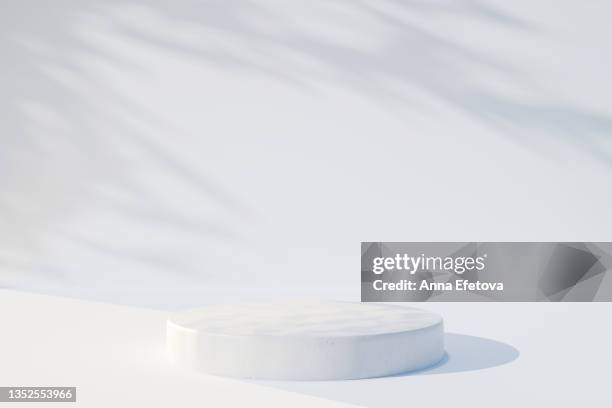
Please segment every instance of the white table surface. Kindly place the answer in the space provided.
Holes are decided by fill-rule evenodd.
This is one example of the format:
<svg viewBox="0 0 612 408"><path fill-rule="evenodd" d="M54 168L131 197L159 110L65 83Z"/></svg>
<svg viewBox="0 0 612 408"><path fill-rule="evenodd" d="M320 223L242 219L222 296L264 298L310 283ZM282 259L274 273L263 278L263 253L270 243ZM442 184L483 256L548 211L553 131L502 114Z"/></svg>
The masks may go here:
<svg viewBox="0 0 612 408"><path fill-rule="evenodd" d="M611 303L568 303L546 304L522 303L429 303L416 306L441 313L446 319L448 360L432 369L409 375L367 380L332 382L265 382L225 379L181 370L166 362L164 350L166 311L2 290L0 296L3 326L0 341L0 386L78 386L78 407L166 406L340 406L349 404L374 407L437 406L445 405L479 407L553 406L572 407L579 406L602 407L611 405L609 368L612 362ZM215 303L222 297L219 293L206 293L202 303Z"/></svg>

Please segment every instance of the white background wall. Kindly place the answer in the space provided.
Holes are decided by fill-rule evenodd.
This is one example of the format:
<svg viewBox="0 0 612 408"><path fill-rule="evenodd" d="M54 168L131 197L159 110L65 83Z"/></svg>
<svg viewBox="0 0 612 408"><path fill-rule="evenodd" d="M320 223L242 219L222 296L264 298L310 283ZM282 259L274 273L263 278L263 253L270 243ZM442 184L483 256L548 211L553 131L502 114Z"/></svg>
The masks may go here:
<svg viewBox="0 0 612 408"><path fill-rule="evenodd" d="M611 4L606 1L336 1L332 2L262 1L10 1L0 3L0 285L22 289L79 293L87 288L138 288L164 290L233 284L246 287L320 287L324 285L359 288L359 241L391 240L610 240L612 228L612 55L609 51Z"/></svg>

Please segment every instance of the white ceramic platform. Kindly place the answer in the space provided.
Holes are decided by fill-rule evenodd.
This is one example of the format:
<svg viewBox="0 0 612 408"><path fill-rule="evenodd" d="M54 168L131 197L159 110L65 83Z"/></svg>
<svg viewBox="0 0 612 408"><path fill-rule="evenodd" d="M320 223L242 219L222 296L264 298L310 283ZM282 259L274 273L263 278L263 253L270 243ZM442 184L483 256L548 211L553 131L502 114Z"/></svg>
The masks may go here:
<svg viewBox="0 0 612 408"><path fill-rule="evenodd" d="M412 308L381 304L316 302L293 302L288 303L225 305L215 306L179 313L169 319L167 325L167 346L171 358L179 364L211 374L243 378L287 380L322 380L353 379L386 376L424 368L437 362L444 356L442 318L435 314Z"/></svg>

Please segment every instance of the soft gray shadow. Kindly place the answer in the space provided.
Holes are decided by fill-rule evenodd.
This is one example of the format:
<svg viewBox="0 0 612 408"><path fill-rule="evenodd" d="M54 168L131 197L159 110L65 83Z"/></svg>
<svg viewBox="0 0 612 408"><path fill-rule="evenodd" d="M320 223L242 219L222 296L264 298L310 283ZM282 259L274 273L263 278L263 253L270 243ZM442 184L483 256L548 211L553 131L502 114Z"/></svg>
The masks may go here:
<svg viewBox="0 0 612 408"><path fill-rule="evenodd" d="M445 342L446 355L439 363L427 369L410 372L387 377L357 380L337 381L250 381L258 384L351 404L372 407L406 407L406 395L413 383L413 377L421 376L438 375L489 369L507 364L517 359L520 353L517 349L508 344L494 340L475 336L451 333L446 333Z"/></svg>
<svg viewBox="0 0 612 408"><path fill-rule="evenodd" d="M494 367L509 363L516 359L520 354L518 350L512 346L495 340L473 336L451 333L447 333L445 337L445 345L446 353L443 359L438 363L432 367L422 370L401 374L397 376L430 375L479 370Z"/></svg>

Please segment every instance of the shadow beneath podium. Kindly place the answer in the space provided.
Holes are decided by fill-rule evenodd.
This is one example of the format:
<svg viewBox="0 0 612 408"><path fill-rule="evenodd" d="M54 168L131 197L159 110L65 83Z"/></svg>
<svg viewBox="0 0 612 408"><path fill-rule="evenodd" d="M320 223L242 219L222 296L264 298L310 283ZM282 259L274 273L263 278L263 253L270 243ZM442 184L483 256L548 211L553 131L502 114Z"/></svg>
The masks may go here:
<svg viewBox="0 0 612 408"><path fill-rule="evenodd" d="M475 371L489 369L507 364L519 358L519 351L511 345L490 339L462 334L447 333L445 337L445 345L446 353L442 360L433 366L425 369L385 377L357 380L331 381L249 381L249 382L266 386L346 403L369 407L404 407L413 405L415 401L426 402L428 395L446 392L452 393L450 383L435 381L427 381L418 377Z"/></svg>
<svg viewBox="0 0 612 408"><path fill-rule="evenodd" d="M512 346L498 341L480 337L451 333L447 333L445 337L445 344L446 354L440 362L431 367L424 369L396 375L391 377L423 375L430 375L470 371L485 369L494 367L506 364L516 359L520 354L518 350Z"/></svg>

